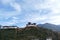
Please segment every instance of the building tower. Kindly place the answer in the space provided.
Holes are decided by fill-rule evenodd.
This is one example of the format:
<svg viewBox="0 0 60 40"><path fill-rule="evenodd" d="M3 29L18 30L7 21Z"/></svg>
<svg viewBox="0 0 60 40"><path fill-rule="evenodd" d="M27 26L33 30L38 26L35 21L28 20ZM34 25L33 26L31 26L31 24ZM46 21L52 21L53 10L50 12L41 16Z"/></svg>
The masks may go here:
<svg viewBox="0 0 60 40"><path fill-rule="evenodd" d="M27 22L29 23L25 25L28 27L34 27L32 26L36 27L36 23Z"/></svg>

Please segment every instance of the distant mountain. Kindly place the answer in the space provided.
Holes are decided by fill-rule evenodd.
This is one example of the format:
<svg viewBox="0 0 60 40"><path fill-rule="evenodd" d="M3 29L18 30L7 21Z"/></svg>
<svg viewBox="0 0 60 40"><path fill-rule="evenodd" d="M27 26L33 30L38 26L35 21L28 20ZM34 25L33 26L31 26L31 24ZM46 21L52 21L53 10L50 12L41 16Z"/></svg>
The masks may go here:
<svg viewBox="0 0 60 40"><path fill-rule="evenodd" d="M44 27L42 28L52 29L54 31L60 31L60 25L56 25L48 23L44 23L46 24L38 24L38 27Z"/></svg>

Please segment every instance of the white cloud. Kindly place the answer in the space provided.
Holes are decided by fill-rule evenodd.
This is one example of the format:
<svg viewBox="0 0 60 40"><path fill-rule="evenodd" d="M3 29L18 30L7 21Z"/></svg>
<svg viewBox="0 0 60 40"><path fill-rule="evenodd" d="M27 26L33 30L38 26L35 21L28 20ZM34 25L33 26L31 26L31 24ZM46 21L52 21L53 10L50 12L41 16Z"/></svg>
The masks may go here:
<svg viewBox="0 0 60 40"><path fill-rule="evenodd" d="M12 19L8 20L10 21L6 21L2 22L1 20L0 24L2 25L6 26L5 25L9 26L7 25L16 25L17 23L24 22L24 20L21 20L17 17L13 16ZM2 23L3 24L1 24L1 23Z"/></svg>
<svg viewBox="0 0 60 40"><path fill-rule="evenodd" d="M45 2L41 4L39 3L34 5L35 9L39 10L42 9L47 9L47 8L51 10L53 14L54 13L55 14L56 13L60 13L59 9L60 11L60 0L45 0Z"/></svg>
<svg viewBox="0 0 60 40"><path fill-rule="evenodd" d="M17 12L21 12L21 5L15 2L16 3L10 3L10 4Z"/></svg>
<svg viewBox="0 0 60 40"><path fill-rule="evenodd" d="M55 24L60 24L60 15L54 15L56 16L52 16L48 18L49 20L47 22Z"/></svg>
<svg viewBox="0 0 60 40"><path fill-rule="evenodd" d="M60 0L44 0L43 4L42 2L41 4L40 2L39 0L35 1L37 0L32 0L34 1L30 0L24 0L26 3L25 7L26 9L31 9L31 7L33 11L33 9L36 10L47 9L51 11L47 13L49 14L41 15L43 16L38 15L41 13L37 13L33 12L35 13L32 12L33 14L30 13L28 16L29 17L25 16L28 17L25 19L28 21L35 22L39 22L40 21L41 22L42 20L42 23L47 23L45 22L51 23L60 24L60 20L59 22L60 18L59 19L60 16L58 17L56 16L60 15L60 4ZM39 1L38 3L37 1ZM44 14L43 12L42 14ZM27 11L28 11L29 10L27 10ZM41 12L41 11L40 10L40 12ZM53 18L52 19L52 17L53 17ZM55 18L54 19L54 17L55 17ZM55 21L55 19L56 19L56 20Z"/></svg>
<svg viewBox="0 0 60 40"><path fill-rule="evenodd" d="M26 22L30 21L32 22L36 22L47 23L45 22L56 24L60 24L60 0L43 0L45 1L37 0L23 0L24 2L22 6L23 10L24 10L26 11L22 11L26 13L26 16L24 18L26 19L20 19L13 16L20 15L21 10L22 12L21 5L20 4L15 2L15 0L1 0L4 5L8 4L16 10L17 11L9 12L11 13L7 12L3 12L5 13L2 12L4 11L0 12L0 17L7 18L12 17L14 18L10 21L5 23L6 24L12 24L10 25L15 24L20 22L23 23L21 22ZM47 9L51 11L49 12L47 13L49 14L41 15L40 15L41 9ZM40 12L35 12L37 13L33 12L35 10L40 11ZM32 9L32 13L31 11ZM44 14L43 12L42 14ZM40 4L40 2L41 2L41 3ZM24 7L24 8L23 9L23 7ZM3 14L2 15L2 13L3 13Z"/></svg>
<svg viewBox="0 0 60 40"><path fill-rule="evenodd" d="M1 3L6 6L7 5L11 5L9 6L14 7L12 8L16 10L14 11L21 12L21 5L16 2L16 0L0 0Z"/></svg>
<svg viewBox="0 0 60 40"><path fill-rule="evenodd" d="M18 13L15 11L10 12L0 11L0 19L7 19L14 16L21 15L21 13Z"/></svg>
<svg viewBox="0 0 60 40"><path fill-rule="evenodd" d="M52 11L45 16L47 16L47 20L44 19L44 23L45 22L56 24L60 24L60 0L46 0L45 3L40 4L40 3L35 5L35 9L39 10L42 9L48 9Z"/></svg>
<svg viewBox="0 0 60 40"><path fill-rule="evenodd" d="M11 20L6 22L3 22L5 26L6 25L15 25L26 22L26 20L20 19L17 17L13 16ZM3 25L3 24L2 23L2 25Z"/></svg>
<svg viewBox="0 0 60 40"><path fill-rule="evenodd" d="M23 19L27 22L37 22L35 23L46 20L47 16L41 16L40 14L36 14L35 12L35 14L33 13L31 14L29 14L25 15L25 19Z"/></svg>
<svg viewBox="0 0 60 40"><path fill-rule="evenodd" d="M15 1L16 0L0 0L1 3L5 5Z"/></svg>
<svg viewBox="0 0 60 40"><path fill-rule="evenodd" d="M4 8L0 9L0 18L3 19L7 19L11 17L16 16L21 14L21 5L19 5L19 4L14 1L16 0L0 0L0 1L6 8L7 5L11 5L9 6L14 7L12 8L16 10L14 11L5 11L5 9Z"/></svg>

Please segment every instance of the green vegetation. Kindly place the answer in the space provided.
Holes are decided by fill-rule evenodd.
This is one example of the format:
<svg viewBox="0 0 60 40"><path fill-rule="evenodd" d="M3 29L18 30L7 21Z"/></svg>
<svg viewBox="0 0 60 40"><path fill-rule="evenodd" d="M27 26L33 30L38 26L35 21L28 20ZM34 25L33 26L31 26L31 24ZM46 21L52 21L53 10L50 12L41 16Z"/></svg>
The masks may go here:
<svg viewBox="0 0 60 40"><path fill-rule="evenodd" d="M36 27L25 27L27 28L23 28L22 30L15 28L17 29L1 29L0 32L0 40L27 40L36 39L45 40L47 36L48 38L49 36L53 38L55 38L56 35L55 32L51 31L53 30L44 29L46 28ZM57 39L56 38L56 40L57 40Z"/></svg>

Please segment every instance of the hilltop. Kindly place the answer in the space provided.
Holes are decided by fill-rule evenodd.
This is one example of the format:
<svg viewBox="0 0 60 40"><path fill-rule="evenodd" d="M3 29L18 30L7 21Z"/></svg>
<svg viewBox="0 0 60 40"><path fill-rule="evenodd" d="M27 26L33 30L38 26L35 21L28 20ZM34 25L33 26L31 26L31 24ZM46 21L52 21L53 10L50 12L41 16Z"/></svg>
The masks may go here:
<svg viewBox="0 0 60 40"><path fill-rule="evenodd" d="M0 40L45 40L51 38L49 39L55 40L59 40L58 35L58 33L49 29L44 28L42 27L38 27L35 23L31 24L30 21L26 26L25 28L9 28L9 27L5 29L1 29L0 32L1 36L0 34Z"/></svg>
<svg viewBox="0 0 60 40"><path fill-rule="evenodd" d="M29 21L28 25L27 23L25 28L19 28L15 26L11 27L13 26L9 27L11 26L4 26L4 29L0 29L0 40L46 40L50 38L50 39L55 40L60 40L59 38L60 36L57 35L60 35L60 33L57 32L50 29L45 28L37 26L36 23L30 23Z"/></svg>

